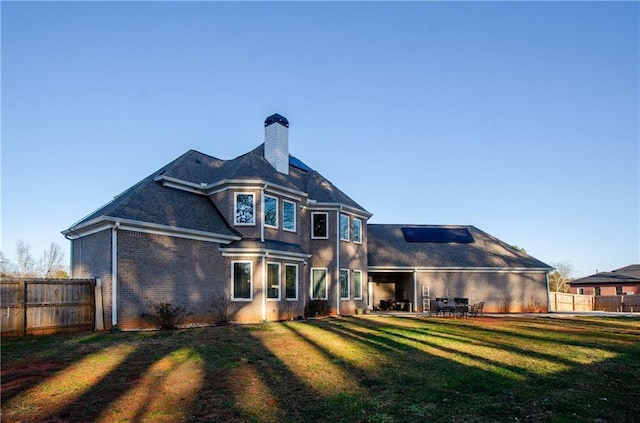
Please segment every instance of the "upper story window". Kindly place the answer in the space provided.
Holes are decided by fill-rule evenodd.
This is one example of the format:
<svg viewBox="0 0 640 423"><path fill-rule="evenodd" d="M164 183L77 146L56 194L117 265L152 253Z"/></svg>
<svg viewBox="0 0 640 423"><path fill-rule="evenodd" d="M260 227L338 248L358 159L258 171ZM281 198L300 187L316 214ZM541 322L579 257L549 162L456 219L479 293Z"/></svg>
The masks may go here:
<svg viewBox="0 0 640 423"><path fill-rule="evenodd" d="M316 212L312 214L312 238L317 238L328 239L328 213L324 212Z"/></svg>
<svg viewBox="0 0 640 423"><path fill-rule="evenodd" d="M235 193L234 217L234 221L236 225L255 225L255 202L253 193Z"/></svg>
<svg viewBox="0 0 640 423"><path fill-rule="evenodd" d="M623 288L622 286L617 286L615 287L616 291L616 295L624 295Z"/></svg>
<svg viewBox="0 0 640 423"><path fill-rule="evenodd" d="M354 217L352 226L353 236L353 241L356 243L362 243L362 220L360 219L355 218Z"/></svg>
<svg viewBox="0 0 640 423"><path fill-rule="evenodd" d="M596 296L600 296L601 294L601 288L599 287L595 287L595 294Z"/></svg>
<svg viewBox="0 0 640 423"><path fill-rule="evenodd" d="M349 216L342 214L340 214L340 240L349 241L350 239L349 228L349 224L350 220Z"/></svg>
<svg viewBox="0 0 640 423"><path fill-rule="evenodd" d="M287 231L291 231L296 232L296 204L293 202L287 200L283 200L283 229Z"/></svg>
<svg viewBox="0 0 640 423"><path fill-rule="evenodd" d="M264 222L265 226L277 228L278 226L278 198L266 195L265 194L264 201Z"/></svg>

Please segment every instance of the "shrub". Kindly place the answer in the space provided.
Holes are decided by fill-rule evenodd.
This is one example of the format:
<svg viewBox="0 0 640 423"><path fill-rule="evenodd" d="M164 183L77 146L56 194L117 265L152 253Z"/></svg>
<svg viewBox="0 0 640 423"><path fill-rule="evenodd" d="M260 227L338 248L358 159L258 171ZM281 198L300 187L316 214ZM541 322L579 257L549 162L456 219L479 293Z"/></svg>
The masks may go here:
<svg viewBox="0 0 640 423"><path fill-rule="evenodd" d="M155 303L150 306L150 316L158 322L163 330L175 329L177 324L179 324L182 318L189 315L184 307L175 306L170 303Z"/></svg>
<svg viewBox="0 0 640 423"><path fill-rule="evenodd" d="M330 308L329 304L327 300L310 300L305 309L305 316L308 317L326 316L330 314Z"/></svg>
<svg viewBox="0 0 640 423"><path fill-rule="evenodd" d="M498 305L498 309L499 313L509 313L513 310L513 305L511 300L512 299L505 296L503 296Z"/></svg>
<svg viewBox="0 0 640 423"><path fill-rule="evenodd" d="M229 320L231 301L229 295L223 290L218 290L213 293L211 299L211 305L213 309L213 317L214 323L223 324L227 323Z"/></svg>

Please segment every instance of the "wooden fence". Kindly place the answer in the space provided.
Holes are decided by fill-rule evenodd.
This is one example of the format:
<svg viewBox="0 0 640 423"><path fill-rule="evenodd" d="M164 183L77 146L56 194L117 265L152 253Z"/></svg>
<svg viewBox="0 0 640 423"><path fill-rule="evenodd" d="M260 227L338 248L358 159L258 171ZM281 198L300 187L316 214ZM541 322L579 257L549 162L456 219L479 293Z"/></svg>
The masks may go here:
<svg viewBox="0 0 640 423"><path fill-rule="evenodd" d="M70 280L58 279L27 279L1 278L0 283L0 306L1 336L23 336L29 334L42 334L91 330L95 329L95 296L94 291L95 281L86 279L81 280L77 279Z"/></svg>
<svg viewBox="0 0 640 423"><path fill-rule="evenodd" d="M617 312L640 312L640 295L622 295L604 296L582 295L554 292L550 292L550 310L559 312L566 311L571 312L576 311L594 311Z"/></svg>

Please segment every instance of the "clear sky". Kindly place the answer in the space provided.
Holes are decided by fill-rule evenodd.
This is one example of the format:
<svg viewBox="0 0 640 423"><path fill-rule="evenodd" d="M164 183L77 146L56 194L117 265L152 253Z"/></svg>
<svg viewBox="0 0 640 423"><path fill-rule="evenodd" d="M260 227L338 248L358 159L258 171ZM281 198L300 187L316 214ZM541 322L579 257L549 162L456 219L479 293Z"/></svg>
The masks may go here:
<svg viewBox="0 0 640 423"><path fill-rule="evenodd" d="M329 179L374 215L370 223L471 224L551 264L566 261L574 266L576 277L639 263L639 161L639 2L315 2L1 2L2 28L2 252L13 261L16 240L23 239L37 258L53 240L68 252L69 245L60 232L190 148L225 160L244 154L263 142L263 119L276 112L290 119L290 152Z"/></svg>

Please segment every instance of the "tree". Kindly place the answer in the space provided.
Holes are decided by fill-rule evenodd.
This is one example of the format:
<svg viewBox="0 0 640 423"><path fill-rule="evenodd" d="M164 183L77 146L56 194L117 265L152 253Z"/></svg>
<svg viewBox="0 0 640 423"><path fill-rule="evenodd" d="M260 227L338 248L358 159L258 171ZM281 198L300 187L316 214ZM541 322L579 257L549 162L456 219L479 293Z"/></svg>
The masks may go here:
<svg viewBox="0 0 640 423"><path fill-rule="evenodd" d="M31 254L31 247L23 242L21 239L16 242L16 258L19 276L23 277L32 276L36 276L36 263Z"/></svg>
<svg viewBox="0 0 640 423"><path fill-rule="evenodd" d="M43 252L39 265L42 276L46 278L54 277L54 275L57 271L62 270L64 266L63 263L65 255L60 246L56 243L52 242L47 250Z"/></svg>
<svg viewBox="0 0 640 423"><path fill-rule="evenodd" d="M1 250L0 252L0 275L4 276L7 275L11 275L14 271L13 267L14 267L10 260L5 257L3 252Z"/></svg>
<svg viewBox="0 0 640 423"><path fill-rule="evenodd" d="M559 292L563 292L567 293L570 292L570 288L568 284L572 279L571 276L574 271L573 265L569 262L564 262L552 263L555 270L549 274L549 287L550 291Z"/></svg>

